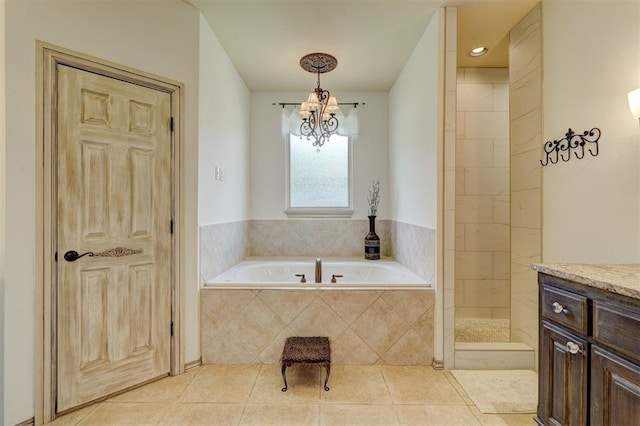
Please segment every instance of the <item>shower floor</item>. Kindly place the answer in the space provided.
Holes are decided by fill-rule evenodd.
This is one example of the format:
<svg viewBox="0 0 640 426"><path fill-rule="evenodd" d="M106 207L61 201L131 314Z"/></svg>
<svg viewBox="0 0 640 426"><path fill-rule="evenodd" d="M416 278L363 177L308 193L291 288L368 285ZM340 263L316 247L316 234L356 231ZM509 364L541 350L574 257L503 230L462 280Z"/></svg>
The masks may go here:
<svg viewBox="0 0 640 426"><path fill-rule="evenodd" d="M455 325L455 342L510 342L510 319L467 318L456 318Z"/></svg>

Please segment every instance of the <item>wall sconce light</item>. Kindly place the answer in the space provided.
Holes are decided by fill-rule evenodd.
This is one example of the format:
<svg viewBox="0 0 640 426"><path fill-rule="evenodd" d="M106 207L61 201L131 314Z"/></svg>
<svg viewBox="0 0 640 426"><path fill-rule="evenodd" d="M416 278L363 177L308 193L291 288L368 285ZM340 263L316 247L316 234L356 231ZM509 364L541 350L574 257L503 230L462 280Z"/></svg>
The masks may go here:
<svg viewBox="0 0 640 426"><path fill-rule="evenodd" d="M640 88L632 91L628 93L628 97L629 107L633 116L637 119L640 119Z"/></svg>

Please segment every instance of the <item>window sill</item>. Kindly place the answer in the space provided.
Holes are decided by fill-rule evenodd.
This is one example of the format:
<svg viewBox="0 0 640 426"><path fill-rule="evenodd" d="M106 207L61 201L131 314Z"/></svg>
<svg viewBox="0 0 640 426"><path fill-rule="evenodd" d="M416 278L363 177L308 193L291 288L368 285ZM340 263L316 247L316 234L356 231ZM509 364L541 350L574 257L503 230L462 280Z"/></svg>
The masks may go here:
<svg viewBox="0 0 640 426"><path fill-rule="evenodd" d="M284 211L288 218L292 217L299 218L351 218L353 214L353 209L349 208L290 208Z"/></svg>

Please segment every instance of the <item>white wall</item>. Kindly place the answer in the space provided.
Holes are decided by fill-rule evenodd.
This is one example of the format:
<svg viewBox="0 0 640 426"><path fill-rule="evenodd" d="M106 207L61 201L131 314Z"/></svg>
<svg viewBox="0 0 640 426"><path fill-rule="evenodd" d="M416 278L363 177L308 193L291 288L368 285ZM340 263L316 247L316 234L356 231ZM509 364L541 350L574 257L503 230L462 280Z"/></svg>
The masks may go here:
<svg viewBox="0 0 640 426"><path fill-rule="evenodd" d="M253 92L251 99L251 219L285 219L285 139L281 131L282 108L276 104L280 102L299 102L306 99L309 93ZM388 138L388 97L387 93L338 92L334 94L340 102L358 102L367 104L357 107L359 122L359 134L353 138L353 175L354 219L366 219L368 207L367 199L368 189L372 180L380 180L382 186L379 218L389 217ZM310 78L310 90L313 89L314 78Z"/></svg>
<svg viewBox="0 0 640 426"><path fill-rule="evenodd" d="M249 115L250 93L215 36L205 18L200 14L198 108L199 126L197 159L198 163L198 229L203 225L247 219L249 190ZM199 291L188 291L185 300L185 316L188 326L185 330L185 338L189 345L187 361L193 361L199 357L200 343ZM215 180L214 167L220 167L223 171L223 180ZM197 247L200 254L201 247Z"/></svg>
<svg viewBox="0 0 640 426"><path fill-rule="evenodd" d="M248 218L249 200L249 121L250 93L203 16L201 16L199 84L199 140L198 163L199 177L198 181L199 225L244 220ZM223 181L215 180L214 171L216 166L223 170Z"/></svg>
<svg viewBox="0 0 640 426"><path fill-rule="evenodd" d="M5 197L5 186L6 178L5 171L6 167L5 148L6 144L5 135L5 55L5 3L0 1L0 236L5 236L5 214L6 210ZM0 237L0 384L4 384L4 296L5 274L5 251L6 249L5 238ZM4 419L4 386L0 385L0 419Z"/></svg>
<svg viewBox="0 0 640 426"><path fill-rule="evenodd" d="M85 2L58 0L7 0L5 13L6 41L6 91L6 104L12 107L6 111L6 171L8 184L6 190L6 245L12 249L6 253L5 298L5 323L4 348L8 349L4 358L4 417L0 422L11 426L34 416L34 407L35 295L35 166L35 41L40 40L159 75L185 83L185 222L186 270L183 278L187 288L187 298L196 293L198 284L196 264L197 210L197 173L198 46L199 12L183 1L173 0L142 2L100 0ZM199 355L197 342L187 341L186 361L197 359ZM187 317L186 329L197 330L198 324Z"/></svg>
<svg viewBox="0 0 640 426"><path fill-rule="evenodd" d="M562 138L569 127L578 132L597 127L603 131L599 144L600 154L544 167L543 172L543 262L578 262L619 263L640 261L639 161L640 137L638 121L631 116L627 103L627 92L640 86L640 1L564 1L552 0L543 3L544 53L544 141Z"/></svg>
<svg viewBox="0 0 640 426"><path fill-rule="evenodd" d="M439 91L441 64L439 59L442 49L439 31L439 14L436 12L389 94L389 158L390 180L390 218L398 221L427 227L433 229L437 229L437 151L442 129L442 117L439 116L438 103L441 98Z"/></svg>

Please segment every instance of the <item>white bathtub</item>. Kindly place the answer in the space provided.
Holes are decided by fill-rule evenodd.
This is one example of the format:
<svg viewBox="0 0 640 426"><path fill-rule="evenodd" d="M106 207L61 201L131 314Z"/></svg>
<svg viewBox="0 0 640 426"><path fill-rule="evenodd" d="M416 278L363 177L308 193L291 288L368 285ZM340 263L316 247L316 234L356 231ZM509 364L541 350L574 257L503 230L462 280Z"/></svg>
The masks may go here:
<svg viewBox="0 0 640 426"><path fill-rule="evenodd" d="M263 289L364 289L432 289L431 285L399 263L392 260L384 260L368 261L356 259L322 259L322 283L315 283L315 259L275 260L261 259L243 261L221 274L207 281L204 286L229 289L240 288ZM343 275L336 278L337 283L331 283L332 275ZM301 283L301 277L296 275L305 275L306 283Z"/></svg>

